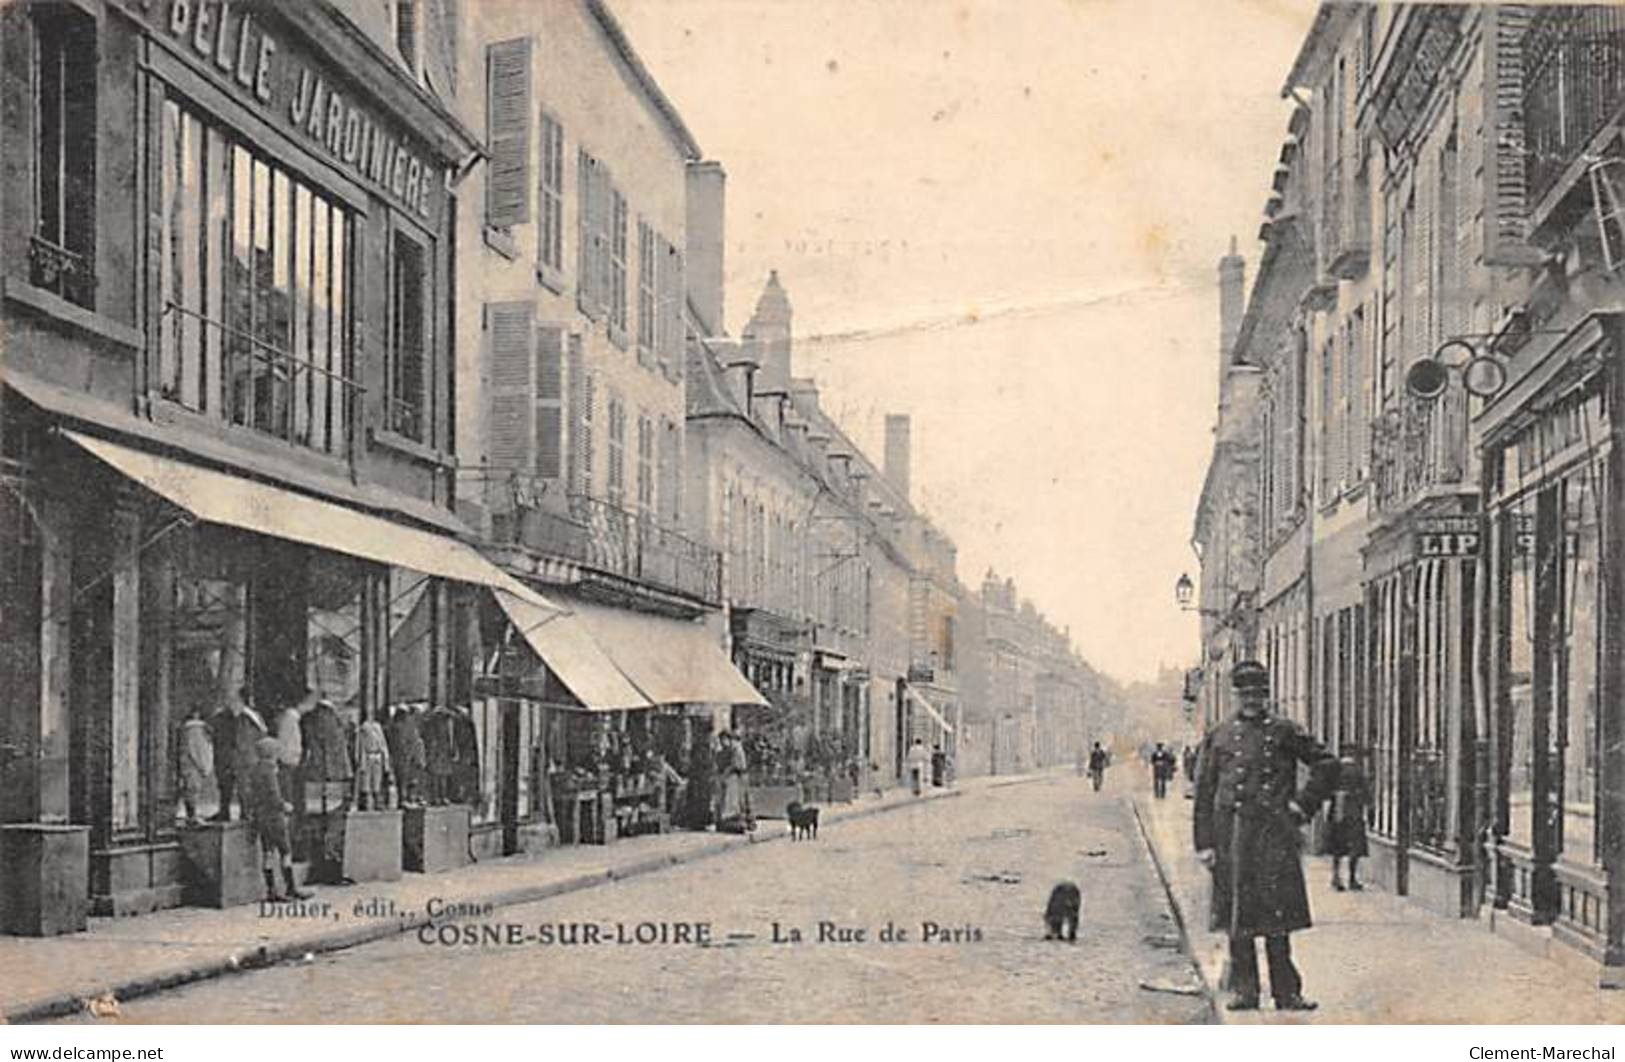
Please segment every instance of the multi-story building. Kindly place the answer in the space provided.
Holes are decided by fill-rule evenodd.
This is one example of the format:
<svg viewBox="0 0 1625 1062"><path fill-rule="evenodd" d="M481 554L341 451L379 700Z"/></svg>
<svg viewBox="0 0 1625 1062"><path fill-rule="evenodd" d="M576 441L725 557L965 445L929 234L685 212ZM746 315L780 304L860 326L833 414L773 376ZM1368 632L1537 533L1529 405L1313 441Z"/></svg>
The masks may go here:
<svg viewBox="0 0 1625 1062"><path fill-rule="evenodd" d="M1625 857L1625 788L1616 705L1625 677L1608 641L1625 552L1605 514L1620 514L1619 463L1606 458L1617 438L1620 265L1625 260L1619 139L1625 94L1617 57L1625 48L1625 20L1606 7L1323 5L1285 84L1299 102L1265 225L1266 249L1248 315L1272 297L1272 254L1293 256L1281 297L1284 338L1263 345L1244 323L1235 355L1264 369L1260 540L1266 551L1261 642L1284 707L1369 772L1374 873L1394 890L1452 914L1492 913L1491 924L1536 946L1601 961L1606 980L1624 959L1625 922L1612 901ZM1271 607L1301 584L1302 609Z"/></svg>
<svg viewBox="0 0 1625 1062"><path fill-rule="evenodd" d="M1485 198L1470 234L1485 262L1501 267L1481 313L1469 320L1471 350L1505 372L1505 385L1471 406L1484 517L1477 565L1481 635L1472 643L1477 681L1473 731L1485 753L1481 767L1482 821L1493 842L1493 860L1486 870L1495 926L1537 947L1598 962L1603 982L1617 985L1625 956L1625 720L1625 658L1617 638L1625 605L1625 461L1621 461L1625 284L1625 233L1620 226L1625 167L1620 137L1625 116L1625 13L1612 6L1560 7L1510 5L1465 14L1460 33L1477 26L1486 92L1481 115Z"/></svg>
<svg viewBox="0 0 1625 1062"><path fill-rule="evenodd" d="M1231 250L1219 263L1220 315L1220 359L1218 412L1213 450L1198 503L1192 538L1200 565L1196 608L1200 611L1201 653L1198 666L1182 693L1197 705L1193 712L1204 729L1230 714L1229 666L1236 661L1257 656L1256 599L1260 583L1260 433L1258 419L1261 373L1258 366L1239 359L1236 345L1244 313L1243 291L1245 265L1232 240Z"/></svg>
<svg viewBox="0 0 1625 1062"><path fill-rule="evenodd" d="M457 60L464 74L457 104L468 125L482 131L490 157L467 181L459 202L457 426L461 442L459 502L486 538L488 556L577 617L631 686L601 682L571 644L550 640L551 626L507 616L547 668L524 695L485 697L475 708L494 744L485 813L502 821L503 849L515 848L517 829L547 817L545 771L587 764L606 740L598 731L627 725L634 750L652 745L685 766L706 744L704 720L734 702L760 701L723 653L721 562L684 497L687 331L717 326L697 316L719 308L723 171L707 160L604 2L569 0L545 5L480 4L470 11ZM695 311L685 266L691 239L702 258ZM633 724L613 712L648 708Z"/></svg>
<svg viewBox="0 0 1625 1062"><path fill-rule="evenodd" d="M462 175L480 158L479 138L452 111L457 75L444 24L424 24L424 5L315 2L297 8L172 1L134 5L87 2L6 6L0 13L6 104L0 112L3 382L0 386L0 595L0 815L8 869L51 876L46 895L88 894L91 911L128 912L180 903L186 876L174 782L179 723L244 700L266 713L324 697L354 715L410 698L449 703L465 695L472 583L529 595L459 540L467 530L453 514L458 445L453 347L453 264ZM225 859L252 862L253 845L218 842ZM185 831L229 835L237 823Z"/></svg>

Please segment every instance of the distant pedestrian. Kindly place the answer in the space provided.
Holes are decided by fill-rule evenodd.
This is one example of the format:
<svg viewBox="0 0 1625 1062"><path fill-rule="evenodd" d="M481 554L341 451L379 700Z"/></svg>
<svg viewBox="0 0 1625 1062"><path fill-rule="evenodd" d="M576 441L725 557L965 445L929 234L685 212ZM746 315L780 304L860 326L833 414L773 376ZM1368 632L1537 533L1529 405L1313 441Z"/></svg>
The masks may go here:
<svg viewBox="0 0 1625 1062"><path fill-rule="evenodd" d="M930 764L930 755L920 738L915 738L906 756L906 764L911 778L913 795L921 796Z"/></svg>
<svg viewBox="0 0 1625 1062"><path fill-rule="evenodd" d="M1187 783L1194 783L1196 778L1196 771L1197 755L1194 747L1187 745L1182 749L1182 766Z"/></svg>
<svg viewBox="0 0 1625 1062"><path fill-rule="evenodd" d="M1168 786L1175 772L1175 761L1173 753L1161 742L1157 742L1150 758L1155 798L1162 799L1166 797Z"/></svg>
<svg viewBox="0 0 1625 1062"><path fill-rule="evenodd" d="M1291 960L1289 933L1312 925L1300 858L1301 827L1334 786L1335 759L1313 738L1292 721L1271 716L1268 709L1269 679L1267 670L1255 661L1242 661L1232 669L1232 682L1241 703L1237 713L1207 733L1199 758L1192 838L1199 859L1212 870L1211 929L1228 933L1231 959L1231 1010L1253 1010L1259 1006L1260 984L1254 938L1263 936L1270 969L1270 988L1277 1010L1313 1010L1317 1004L1303 997L1301 979ZM1297 765L1310 767L1309 781L1300 792L1297 786Z"/></svg>
<svg viewBox="0 0 1625 1062"><path fill-rule="evenodd" d="M1094 791L1100 791L1103 785L1104 773L1109 763L1109 755L1098 741L1093 744L1088 757L1088 768Z"/></svg>
<svg viewBox="0 0 1625 1062"><path fill-rule="evenodd" d="M1368 803L1368 788L1363 770L1354 756L1346 755L1339 760L1337 770L1337 787L1331 799L1328 851L1332 858L1332 888L1342 892L1345 887L1341 874L1341 861L1346 857L1348 861L1348 890L1359 891L1364 887L1358 879L1358 862L1368 854L1365 814Z"/></svg>

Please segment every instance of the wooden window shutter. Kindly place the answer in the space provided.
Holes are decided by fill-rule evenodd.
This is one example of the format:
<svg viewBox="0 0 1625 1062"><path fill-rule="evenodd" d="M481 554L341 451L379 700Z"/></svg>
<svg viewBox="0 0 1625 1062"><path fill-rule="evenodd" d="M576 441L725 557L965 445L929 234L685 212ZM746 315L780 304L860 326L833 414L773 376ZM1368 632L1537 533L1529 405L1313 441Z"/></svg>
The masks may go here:
<svg viewBox="0 0 1625 1062"><path fill-rule="evenodd" d="M489 401L490 414L488 459L499 479L531 472L534 403L533 386L533 304L529 302L498 302L485 305L490 390Z"/></svg>
<svg viewBox="0 0 1625 1062"><path fill-rule="evenodd" d="M570 446L569 493L585 495L590 492L591 472L592 382L586 370L581 335L573 332L569 337L566 358L567 385L570 390Z"/></svg>
<svg viewBox="0 0 1625 1062"><path fill-rule="evenodd" d="M490 157L487 172L487 224L495 228L505 228L529 222L530 179L531 67L532 42L528 37L492 43L487 46L487 116Z"/></svg>
<svg viewBox="0 0 1625 1062"><path fill-rule="evenodd" d="M1524 88L1522 42L1532 21L1529 4L1486 5L1483 16L1488 22L1484 33L1485 65L1484 164L1482 168L1484 211L1484 260L1487 265L1528 265L1539 258L1527 242L1528 203L1523 102Z"/></svg>
<svg viewBox="0 0 1625 1062"><path fill-rule="evenodd" d="M549 479L557 479L563 475L563 369L565 336L563 328L556 325L540 325L536 332L535 462L536 475Z"/></svg>
<svg viewBox="0 0 1625 1062"><path fill-rule="evenodd" d="M578 151L577 196L577 243L578 253L576 285L577 289L577 305L581 311L590 315L592 303L591 289L593 273L592 215L593 161L585 149Z"/></svg>
<svg viewBox="0 0 1625 1062"><path fill-rule="evenodd" d="M676 381L681 378L686 338L684 324L685 294L682 255L676 247L662 239L661 246L657 302L660 308L658 359L661 370L668 380Z"/></svg>

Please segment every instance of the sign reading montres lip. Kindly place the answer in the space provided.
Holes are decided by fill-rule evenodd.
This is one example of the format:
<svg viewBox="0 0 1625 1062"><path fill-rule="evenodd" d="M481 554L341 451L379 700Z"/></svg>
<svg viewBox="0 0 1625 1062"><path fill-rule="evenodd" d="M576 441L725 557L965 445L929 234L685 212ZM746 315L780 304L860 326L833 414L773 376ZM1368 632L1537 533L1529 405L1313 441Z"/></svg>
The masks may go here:
<svg viewBox="0 0 1625 1062"><path fill-rule="evenodd" d="M145 0L146 15L241 96L250 97L274 122L330 161L386 195L419 218L432 221L438 217L446 171L435 166L358 99L344 90L296 41L287 41L269 32L268 5L199 0Z"/></svg>
<svg viewBox="0 0 1625 1062"><path fill-rule="evenodd" d="M1477 557L1482 535L1480 520L1475 516L1424 517L1418 521L1415 530L1416 551L1419 557Z"/></svg>

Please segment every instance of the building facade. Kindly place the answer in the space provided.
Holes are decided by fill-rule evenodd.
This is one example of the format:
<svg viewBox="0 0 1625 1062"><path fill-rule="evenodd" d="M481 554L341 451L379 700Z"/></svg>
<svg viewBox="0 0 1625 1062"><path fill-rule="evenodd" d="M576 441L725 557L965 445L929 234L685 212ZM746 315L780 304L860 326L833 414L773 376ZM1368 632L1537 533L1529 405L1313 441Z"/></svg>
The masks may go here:
<svg viewBox="0 0 1625 1062"><path fill-rule="evenodd" d="M88 848L53 866L103 914L177 905L187 889L175 784L178 731L183 718L250 706L266 716L324 697L355 719L405 699L455 700L469 603L479 584L522 592L470 549L453 510L457 449L451 299L459 175L480 156L477 137L455 117L441 26L400 24L386 5L313 3L298 10L176 1L167 3L8 5L0 15L7 104L0 116L6 183L0 202L4 270L0 554L5 564L0 786L9 862L83 832Z"/></svg>

